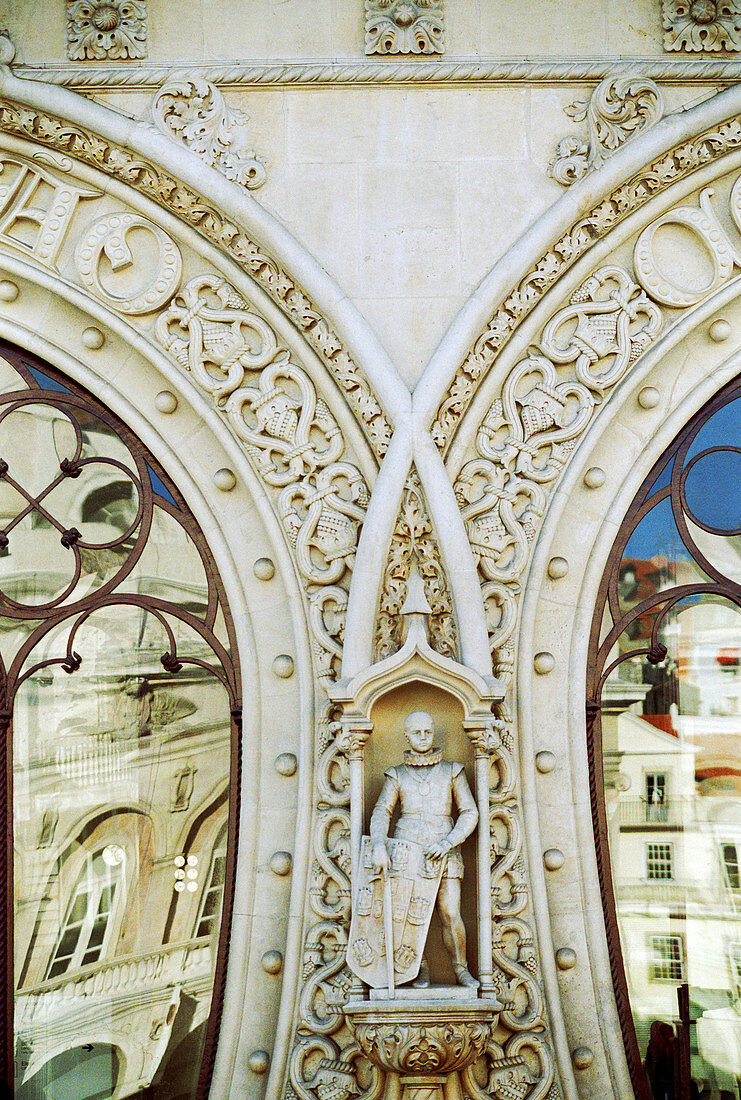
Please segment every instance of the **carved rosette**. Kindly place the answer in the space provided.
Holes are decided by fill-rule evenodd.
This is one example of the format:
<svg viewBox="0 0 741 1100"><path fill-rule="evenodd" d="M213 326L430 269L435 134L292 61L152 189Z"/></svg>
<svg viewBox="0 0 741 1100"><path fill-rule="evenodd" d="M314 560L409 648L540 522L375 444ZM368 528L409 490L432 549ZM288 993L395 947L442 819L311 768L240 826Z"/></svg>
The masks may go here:
<svg viewBox="0 0 741 1100"><path fill-rule="evenodd" d="M67 53L70 60L120 60L145 58L147 43L146 20L147 11L145 0L67 0Z"/></svg>
<svg viewBox="0 0 741 1100"><path fill-rule="evenodd" d="M444 52L444 17L442 0L365 0L365 54L438 54Z"/></svg>
<svg viewBox="0 0 741 1100"><path fill-rule="evenodd" d="M662 15L664 31L664 50L671 51L704 52L741 51L741 4L736 0L662 0Z"/></svg>
<svg viewBox="0 0 741 1100"><path fill-rule="evenodd" d="M417 1006L402 1002L357 1002L346 1005L345 1015L361 1050L372 1063L382 1069L405 1076L444 1075L467 1068L485 1051L497 1016L489 1005L480 1004L458 1005L444 1004Z"/></svg>

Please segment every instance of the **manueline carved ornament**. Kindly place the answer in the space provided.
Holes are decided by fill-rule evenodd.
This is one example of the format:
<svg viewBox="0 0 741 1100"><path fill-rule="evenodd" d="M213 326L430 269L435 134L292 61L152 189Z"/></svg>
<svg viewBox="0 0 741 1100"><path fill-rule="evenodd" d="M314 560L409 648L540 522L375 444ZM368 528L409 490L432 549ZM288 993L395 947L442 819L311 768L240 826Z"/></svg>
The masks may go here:
<svg viewBox="0 0 741 1100"><path fill-rule="evenodd" d="M145 57L147 40L146 29L146 0L67 0L67 56L73 60L118 60L137 59Z"/></svg>
<svg viewBox="0 0 741 1100"><path fill-rule="evenodd" d="M246 126L247 118L240 111L228 107L220 91L213 83L201 78L186 80L171 80L156 94L152 107L153 118L159 129L167 136L183 143L226 177L252 190L259 188L266 179L265 167L257 158L248 136Z"/></svg>
<svg viewBox="0 0 741 1100"><path fill-rule="evenodd" d="M307 588L317 670L320 679L335 679L340 661L349 577L370 492L358 468L343 458L345 444L339 425L309 378L279 343L272 329L221 275L202 275L189 280L155 322L155 337L173 358L213 400L243 444L265 484L273 491L275 504Z"/></svg>
<svg viewBox="0 0 741 1100"><path fill-rule="evenodd" d="M666 51L709 52L741 50L741 4L736 0L662 0L662 16L664 31L664 47Z"/></svg>
<svg viewBox="0 0 741 1100"><path fill-rule="evenodd" d="M566 108L566 113L577 122L588 118L589 133L588 140L570 136L559 141L556 150L556 157L549 170L549 174L566 187L584 176L589 170L598 168L626 141L659 120L664 112L663 99L660 90L652 79L630 76L620 76L602 80L588 101L578 101Z"/></svg>
<svg viewBox="0 0 741 1100"><path fill-rule="evenodd" d="M377 455L385 454L391 435L391 428L365 378L336 333L313 302L283 268L254 242L242 228L180 181L137 155L75 125L6 100L0 100L0 129L45 145L83 161L135 188L194 227L241 266L268 294L288 316L318 354L346 396ZM64 155L57 166L71 172L72 161Z"/></svg>
<svg viewBox="0 0 741 1100"><path fill-rule="evenodd" d="M469 405L481 379L491 367L517 328L543 297L584 253L650 199L702 166L741 146L741 120L734 118L684 142L647 165L581 217L551 246L503 299L476 338L452 380L431 427L432 436L441 451L446 451Z"/></svg>
<svg viewBox="0 0 741 1100"><path fill-rule="evenodd" d="M439 54L444 52L444 23L443 0L365 0L365 51L366 55L379 54Z"/></svg>
<svg viewBox="0 0 741 1100"><path fill-rule="evenodd" d="M456 658L457 638L451 599L432 526L426 508L422 488L415 470L407 480L389 551L383 582L376 631L376 658L380 659L390 655L401 647L402 619L401 610L405 600L410 574L414 563L423 582L425 594L431 610L428 621L431 646L445 656Z"/></svg>

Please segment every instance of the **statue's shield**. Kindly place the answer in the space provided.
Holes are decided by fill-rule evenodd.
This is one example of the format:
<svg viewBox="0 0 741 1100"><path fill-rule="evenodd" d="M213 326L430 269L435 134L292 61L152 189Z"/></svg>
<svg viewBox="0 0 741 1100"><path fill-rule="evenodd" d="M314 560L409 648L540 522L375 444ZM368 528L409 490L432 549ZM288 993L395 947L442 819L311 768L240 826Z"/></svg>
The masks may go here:
<svg viewBox="0 0 741 1100"><path fill-rule="evenodd" d="M425 857L423 846L414 842L393 839L387 842L390 858L390 888L393 923L394 977L397 986L415 979L418 974L437 893L446 860L431 860ZM369 837L363 837L359 873L355 891L347 954L347 964L350 970L372 988L386 988L388 984L383 910L384 900L383 876L374 872L372 860L372 843Z"/></svg>

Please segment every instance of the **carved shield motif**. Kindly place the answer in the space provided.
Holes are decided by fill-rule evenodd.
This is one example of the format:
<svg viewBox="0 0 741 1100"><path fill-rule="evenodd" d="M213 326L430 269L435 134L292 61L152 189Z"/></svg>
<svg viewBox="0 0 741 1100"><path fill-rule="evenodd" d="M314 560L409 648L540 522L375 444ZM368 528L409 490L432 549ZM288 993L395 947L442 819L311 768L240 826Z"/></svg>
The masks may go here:
<svg viewBox="0 0 741 1100"><path fill-rule="evenodd" d="M418 974L437 893L445 863L445 859L433 861L425 857L423 846L414 842L391 840L387 842L390 858L390 887L393 922L393 937L395 986L415 980ZM372 861L372 842L366 835L362 841L359 880L356 887L347 952L347 965L352 972L373 988L384 988L388 986L383 906L384 902L383 877L374 872Z"/></svg>

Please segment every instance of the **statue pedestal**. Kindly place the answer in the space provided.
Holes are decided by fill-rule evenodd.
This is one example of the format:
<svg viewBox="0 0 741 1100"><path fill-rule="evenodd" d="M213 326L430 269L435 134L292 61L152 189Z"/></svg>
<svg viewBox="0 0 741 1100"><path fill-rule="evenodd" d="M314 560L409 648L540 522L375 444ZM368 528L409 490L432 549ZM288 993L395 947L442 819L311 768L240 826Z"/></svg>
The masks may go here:
<svg viewBox="0 0 741 1100"><path fill-rule="evenodd" d="M484 1001L470 999L466 1002L460 1000L455 989L456 997L423 1000L407 998L348 1002L344 1008L344 1014L360 1048L368 1059L387 1073L398 1075L403 1100L441 1100L449 1095L448 1076L470 1066L485 1050L498 1017L497 1007ZM397 1091L387 1087L387 1098Z"/></svg>

